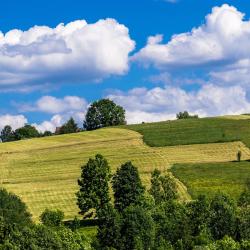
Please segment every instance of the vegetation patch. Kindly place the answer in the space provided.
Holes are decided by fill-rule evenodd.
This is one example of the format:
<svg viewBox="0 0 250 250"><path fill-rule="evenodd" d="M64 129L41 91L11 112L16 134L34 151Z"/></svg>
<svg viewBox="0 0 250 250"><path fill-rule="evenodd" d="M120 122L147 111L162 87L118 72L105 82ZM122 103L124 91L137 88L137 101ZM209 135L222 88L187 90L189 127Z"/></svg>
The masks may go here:
<svg viewBox="0 0 250 250"><path fill-rule="evenodd" d="M175 177L176 177L187 186L189 192L193 198L197 198L198 195L205 194L209 197L213 197L216 192L220 191L228 194L233 198L237 199L245 187L247 180L250 179L250 162L245 161L243 162L238 162L216 163L194 164L175 164L171 169L171 170Z"/></svg>
<svg viewBox="0 0 250 250"><path fill-rule="evenodd" d="M20 196L27 205L35 220L39 220L39 215L46 209L59 209L64 212L66 220L73 219L79 210L76 205L77 180L80 176L81 170L81 166L85 164L90 157L94 157L98 153L103 155L108 161L110 165L112 174L124 162L131 161L138 169L142 179L143 184L149 187L151 172L156 168L162 171L166 171L174 163L217 162L231 161L236 159L236 154L239 148L242 150L242 160L250 159L250 150L240 142L177 146L153 148L144 144L142 140L142 136L137 132L125 129L115 128L106 128L94 131L38 138L0 144L0 185L8 190ZM180 198L184 199L188 199L186 191L179 185Z"/></svg>
<svg viewBox="0 0 250 250"><path fill-rule="evenodd" d="M203 118L201 119L182 119L173 121L169 121L154 123L147 123L136 125L130 125L126 127L142 134L144 142L150 146L157 147L179 145L202 144L209 143L213 143L235 141L241 141L245 143L250 148L250 119L207 118Z"/></svg>

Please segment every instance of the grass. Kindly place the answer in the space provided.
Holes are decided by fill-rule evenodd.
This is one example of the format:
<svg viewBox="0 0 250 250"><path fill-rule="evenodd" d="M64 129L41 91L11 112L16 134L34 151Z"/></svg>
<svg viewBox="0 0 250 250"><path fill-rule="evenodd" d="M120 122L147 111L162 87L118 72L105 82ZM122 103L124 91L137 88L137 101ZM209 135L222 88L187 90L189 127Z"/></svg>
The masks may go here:
<svg viewBox="0 0 250 250"><path fill-rule="evenodd" d="M223 192L228 194L232 197L236 199L239 197L240 193L244 190L246 182L250 177L250 162L245 161L243 162L237 162L217 163L195 164L176 164L172 167L171 171L179 180L185 184L189 192L193 198L197 198L197 196L201 194L205 194L209 197L212 197L217 191Z"/></svg>
<svg viewBox="0 0 250 250"><path fill-rule="evenodd" d="M138 132L142 134L144 142L150 146L157 147L179 145L201 144L206 143L228 142L231 141L241 141L245 143L250 148L250 116L244 115L246 116L235 116L233 120L231 116L227 117L192 119L179 120L162 122L154 123L148 123L136 125L130 125L126 127Z"/></svg>
<svg viewBox="0 0 250 250"><path fill-rule="evenodd" d="M152 148L144 144L142 139L142 135L134 131L117 128L110 128L87 132L50 137L0 144L0 185L20 196L27 205L33 215L35 221L39 220L39 215L43 212L45 208L58 208L65 212L66 219L71 219L78 214L78 209L76 205L75 192L78 190L77 181L80 175L80 167L87 162L90 157L94 157L98 153L103 154L108 160L111 166L113 172L123 163L130 160L137 166L140 172L143 183L148 187L150 183L150 173L156 168L166 171L175 163L214 162L232 161L236 158L236 154L239 148L242 150L242 159L250 159L250 150L240 142L193 145ZM179 189L182 199L190 199L183 185L178 183Z"/></svg>

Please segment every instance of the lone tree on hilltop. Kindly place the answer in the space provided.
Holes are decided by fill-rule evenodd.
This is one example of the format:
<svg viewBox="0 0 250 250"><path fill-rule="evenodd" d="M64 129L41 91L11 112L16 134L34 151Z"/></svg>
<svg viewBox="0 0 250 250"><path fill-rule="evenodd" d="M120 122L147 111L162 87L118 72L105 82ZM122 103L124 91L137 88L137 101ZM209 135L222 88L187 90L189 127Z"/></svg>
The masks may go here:
<svg viewBox="0 0 250 250"><path fill-rule="evenodd" d="M86 165L85 164L82 168L81 178L78 181L78 185L80 186L80 190L76 193L77 199L77 204L80 209L80 213L85 217L91 217L94 209L98 212L103 209L107 206L110 200L109 193L109 181L111 177L110 168L106 159L101 155L97 154L94 159L89 159Z"/></svg>
<svg viewBox="0 0 250 250"><path fill-rule="evenodd" d="M101 99L101 100L93 102L91 105L88 109L85 119L84 124L84 128L87 130L94 130L99 128L118 125L122 125L126 124L125 116L125 112L124 108L116 104L112 101L108 99Z"/></svg>

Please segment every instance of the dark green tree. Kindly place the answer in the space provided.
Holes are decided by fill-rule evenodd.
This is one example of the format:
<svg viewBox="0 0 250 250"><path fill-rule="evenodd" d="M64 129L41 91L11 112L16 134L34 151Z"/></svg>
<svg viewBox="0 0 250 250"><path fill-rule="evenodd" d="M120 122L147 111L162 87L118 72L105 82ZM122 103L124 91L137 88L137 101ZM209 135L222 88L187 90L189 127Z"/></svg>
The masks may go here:
<svg viewBox="0 0 250 250"><path fill-rule="evenodd" d="M209 202L205 196L203 195L199 196L198 196L197 200L192 201L187 204L188 218L190 222L191 231L193 236L197 236L207 227L208 221L208 217L210 210L209 206L210 206Z"/></svg>
<svg viewBox="0 0 250 250"><path fill-rule="evenodd" d="M180 113L176 114L176 118L179 119L189 119L196 118L197 120L198 116L199 115L191 115L186 111L182 112L178 112Z"/></svg>
<svg viewBox="0 0 250 250"><path fill-rule="evenodd" d="M30 225L31 223L31 215L27 210L25 203L23 203L19 197L14 194L10 193L4 189L0 189L0 216L3 220L5 224L10 225L17 225L18 227L22 227L26 225Z"/></svg>
<svg viewBox="0 0 250 250"><path fill-rule="evenodd" d="M120 125L126 124L125 115L125 110L120 106L116 104L112 101L108 99L101 99L101 100L93 102L89 108L88 109L85 119L84 124L84 128L87 130L93 130L104 127Z"/></svg>
<svg viewBox="0 0 250 250"><path fill-rule="evenodd" d="M136 205L136 204L140 203L140 201L144 193L144 188L141 182L141 180L139 176L138 170L131 162L127 162L117 169L116 173L113 177L112 182L112 186L114 194L114 200L115 208L120 212L132 204Z"/></svg>
<svg viewBox="0 0 250 250"><path fill-rule="evenodd" d="M238 206L242 207L246 207L250 206L250 180L249 178L246 182L246 186L244 191L241 194L238 200Z"/></svg>
<svg viewBox="0 0 250 250"><path fill-rule="evenodd" d="M168 174L162 175L160 171L156 169L152 172L151 177L151 187L149 191L150 194L154 197L156 205L162 202L172 200L178 198L177 187L175 180Z"/></svg>
<svg viewBox="0 0 250 250"><path fill-rule="evenodd" d="M97 211L106 207L110 200L109 193L109 181L111 177L110 168L107 161L103 156L98 154L94 159L89 159L86 165L82 167L81 177L78 181L78 186L79 184L80 190L76 193L77 199L77 204L80 209L80 213L85 217L93 215L93 210Z"/></svg>
<svg viewBox="0 0 250 250"><path fill-rule="evenodd" d="M235 236L236 226L236 207L233 200L228 196L224 194L219 193L215 195L211 202L210 209L209 227L214 238L214 239L218 240L222 239L226 235L234 237Z"/></svg>
<svg viewBox="0 0 250 250"><path fill-rule="evenodd" d="M237 231L236 229L237 235L237 240L249 240L250 242L250 207L241 207L243 208L238 208L237 213Z"/></svg>
<svg viewBox="0 0 250 250"><path fill-rule="evenodd" d="M78 130L78 126L73 118L72 117L60 128L59 133L59 134L63 134L76 133Z"/></svg>
<svg viewBox="0 0 250 250"><path fill-rule="evenodd" d="M28 124L27 124L23 127L19 128L15 130L15 136L16 140L19 140L32 138L39 137L40 135L36 128L35 127Z"/></svg>
<svg viewBox="0 0 250 250"><path fill-rule="evenodd" d="M98 211L97 215L100 220L97 233L97 239L96 248L101 250L106 249L119 249L121 244L121 220L120 215L117 210L113 208L112 204L107 204L106 208Z"/></svg>
<svg viewBox="0 0 250 250"><path fill-rule="evenodd" d="M0 139L1 137L2 142L6 142L13 141L15 140L15 136L14 132L11 127L12 126L7 125L2 129Z"/></svg>
<svg viewBox="0 0 250 250"><path fill-rule="evenodd" d="M174 200L172 201L164 202L157 206L155 208L153 212L153 218L156 225L156 242L164 241L169 242L174 246L179 241L178 245L183 243L186 247L185 249L189 249L188 246L190 246L190 241L191 235L187 209L184 204L183 204Z"/></svg>
<svg viewBox="0 0 250 250"><path fill-rule="evenodd" d="M43 137L52 136L54 134L50 131L45 131L42 135Z"/></svg>
<svg viewBox="0 0 250 250"><path fill-rule="evenodd" d="M126 250L136 249L139 250L151 250L154 244L155 230L155 225L150 212L140 206L130 206L124 210L122 214L121 233L121 244L119 249Z"/></svg>
<svg viewBox="0 0 250 250"><path fill-rule="evenodd" d="M45 209L45 211L41 214L40 219L40 220L42 223L43 224L50 227L57 227L62 226L63 221L64 217L64 213L60 210L53 210Z"/></svg>

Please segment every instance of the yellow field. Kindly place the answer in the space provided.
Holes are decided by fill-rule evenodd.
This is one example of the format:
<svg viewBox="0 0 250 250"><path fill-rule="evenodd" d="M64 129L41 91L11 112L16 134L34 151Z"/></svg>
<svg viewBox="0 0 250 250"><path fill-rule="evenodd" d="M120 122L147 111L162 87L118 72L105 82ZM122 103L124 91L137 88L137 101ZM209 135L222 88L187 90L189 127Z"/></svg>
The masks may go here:
<svg viewBox="0 0 250 250"><path fill-rule="evenodd" d="M108 159L113 171L124 162L131 160L139 169L143 181L145 185L149 185L150 181L150 174L153 169L167 170L174 163L211 162L218 162L231 161L236 159L236 153L240 147L243 159L250 159L250 150L240 142L208 144L154 148L149 147L144 144L140 134L131 130L115 128L109 128L90 132L85 132L73 134L35 139L9 143L0 144L0 185L20 196L28 206L33 216L34 220L37 220L42 211L46 208L57 208L64 211L67 219L73 218L78 212L75 196L77 189L77 179L80 175L80 169L81 165L85 164L89 157L94 157L98 152ZM178 182L179 190L183 199L190 199L182 183Z"/></svg>

